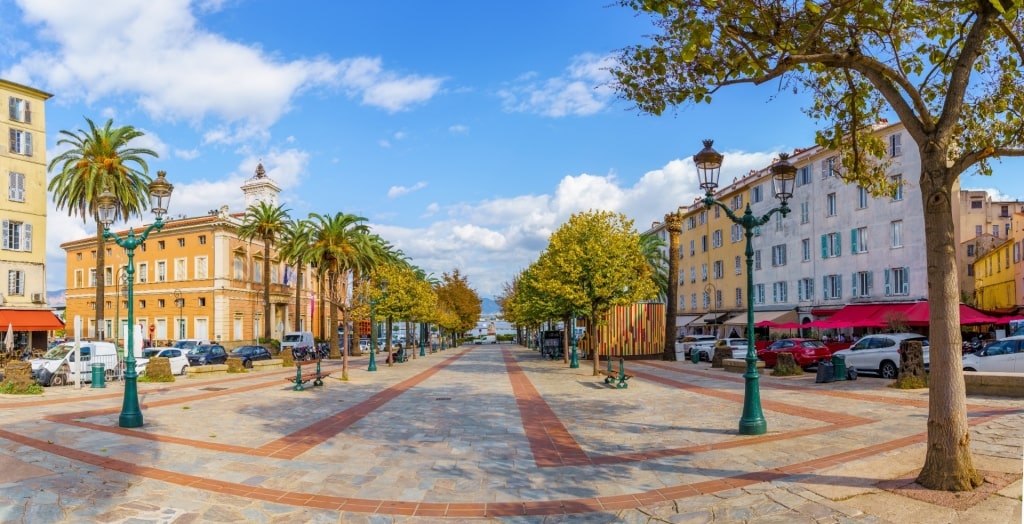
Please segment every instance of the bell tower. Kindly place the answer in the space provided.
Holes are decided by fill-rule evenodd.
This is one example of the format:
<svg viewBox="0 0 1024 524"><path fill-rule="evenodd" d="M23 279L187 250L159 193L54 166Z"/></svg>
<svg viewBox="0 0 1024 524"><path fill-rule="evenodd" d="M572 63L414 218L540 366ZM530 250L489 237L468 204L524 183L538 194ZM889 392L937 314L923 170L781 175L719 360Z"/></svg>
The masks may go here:
<svg viewBox="0 0 1024 524"><path fill-rule="evenodd" d="M260 202L266 202L275 206L277 205L277 197L281 190L273 180L267 176L261 160L256 167L254 176L246 181L241 187L245 196L245 205L247 210L251 206Z"/></svg>

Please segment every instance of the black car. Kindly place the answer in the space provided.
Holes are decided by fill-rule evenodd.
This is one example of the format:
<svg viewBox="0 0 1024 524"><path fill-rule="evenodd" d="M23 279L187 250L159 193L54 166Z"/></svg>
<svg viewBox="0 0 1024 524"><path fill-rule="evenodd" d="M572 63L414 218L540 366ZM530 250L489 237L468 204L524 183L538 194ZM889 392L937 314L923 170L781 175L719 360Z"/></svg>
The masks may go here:
<svg viewBox="0 0 1024 524"><path fill-rule="evenodd" d="M210 364L225 364L228 355L224 347L219 345L200 345L191 350L187 356L190 366L198 366Z"/></svg>
<svg viewBox="0 0 1024 524"><path fill-rule="evenodd" d="M242 359L243 366L247 368L252 368L252 361L261 360L269 360L273 358L269 351L264 346L249 345L247 346L241 346L234 349L230 352L230 357Z"/></svg>

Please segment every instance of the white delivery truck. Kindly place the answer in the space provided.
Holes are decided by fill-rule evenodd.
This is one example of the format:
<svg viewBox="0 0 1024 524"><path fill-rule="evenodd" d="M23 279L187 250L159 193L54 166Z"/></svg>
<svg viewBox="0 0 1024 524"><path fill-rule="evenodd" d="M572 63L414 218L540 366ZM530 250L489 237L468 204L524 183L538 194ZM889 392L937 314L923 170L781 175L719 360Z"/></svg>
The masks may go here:
<svg viewBox="0 0 1024 524"><path fill-rule="evenodd" d="M81 373L81 382L91 382L91 367L93 363L102 362L104 366L106 379L117 375L119 367L119 361L117 351L113 343L96 341L80 342L79 352L79 360L76 362L74 341L57 345L50 349L40 358L31 360L33 378L39 383L45 386L59 386L75 381L77 373ZM140 373L144 372L148 359L136 359L136 370Z"/></svg>

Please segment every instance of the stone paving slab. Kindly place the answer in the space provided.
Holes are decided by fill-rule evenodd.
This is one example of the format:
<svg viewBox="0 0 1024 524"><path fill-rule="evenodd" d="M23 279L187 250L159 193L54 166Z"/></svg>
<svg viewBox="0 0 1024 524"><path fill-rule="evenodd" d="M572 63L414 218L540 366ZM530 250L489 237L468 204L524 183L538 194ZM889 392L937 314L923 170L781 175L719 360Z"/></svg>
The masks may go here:
<svg viewBox="0 0 1024 524"><path fill-rule="evenodd" d="M296 393L283 379L295 370L138 385L146 424L138 429L117 428L123 386L113 382L105 389L48 388L42 399L0 395L4 423L0 432L0 522L624 522L1002 522L1020 522L1020 480L964 511L950 510L877 488L880 482L912 474L922 464L928 391L892 391L881 378L815 385L812 377L761 378L762 401L769 430L765 436L741 436L735 433L743 399L743 377L687 362L627 362L628 373L635 374L627 389L613 389L591 374L588 361L575 370L518 346L464 346L368 372L365 358L353 359L349 381L340 381L340 363L323 363L335 373L323 386ZM971 396L972 448L979 467L1021 475L1024 408L1015 400Z"/></svg>

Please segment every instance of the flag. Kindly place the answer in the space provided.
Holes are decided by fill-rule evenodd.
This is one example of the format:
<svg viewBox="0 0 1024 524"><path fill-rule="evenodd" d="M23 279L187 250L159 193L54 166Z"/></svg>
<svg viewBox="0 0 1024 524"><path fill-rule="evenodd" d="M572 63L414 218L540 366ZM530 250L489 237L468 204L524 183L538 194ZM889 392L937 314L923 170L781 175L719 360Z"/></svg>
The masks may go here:
<svg viewBox="0 0 1024 524"><path fill-rule="evenodd" d="M315 292L310 291L310 296L310 318L314 318L315 306Z"/></svg>
<svg viewBox="0 0 1024 524"><path fill-rule="evenodd" d="M292 275L292 271L291 267L286 265L284 268L284 272L283 285L289 286L291 282L294 277Z"/></svg>

